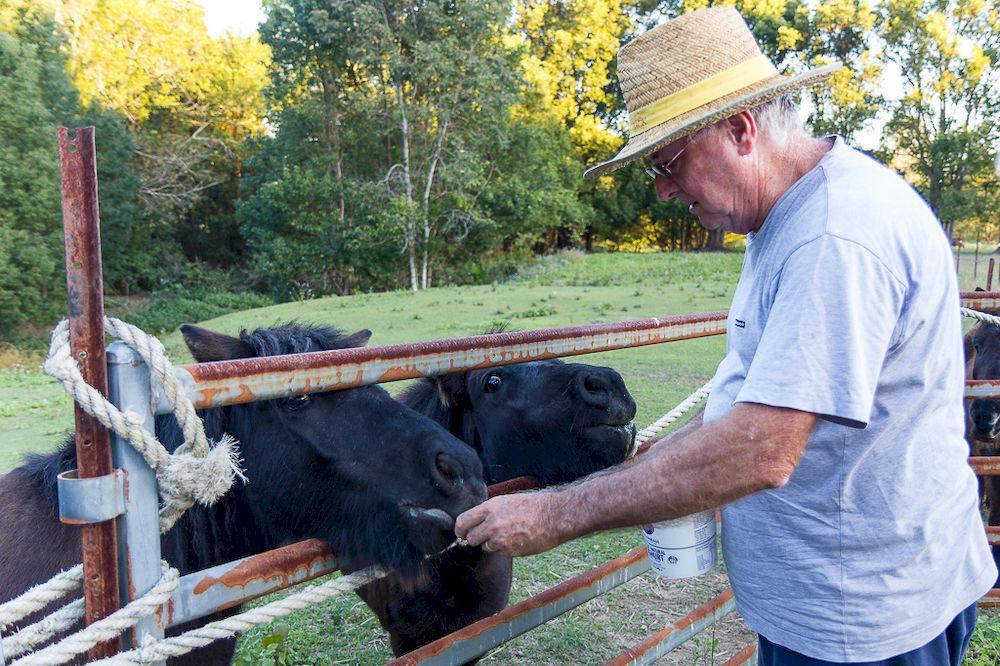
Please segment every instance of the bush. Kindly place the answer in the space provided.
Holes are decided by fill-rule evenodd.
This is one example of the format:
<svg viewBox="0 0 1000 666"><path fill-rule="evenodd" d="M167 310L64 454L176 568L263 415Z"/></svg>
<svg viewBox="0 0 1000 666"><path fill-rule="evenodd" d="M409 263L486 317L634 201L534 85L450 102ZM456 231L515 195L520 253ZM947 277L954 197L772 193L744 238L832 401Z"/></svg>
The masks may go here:
<svg viewBox="0 0 1000 666"><path fill-rule="evenodd" d="M273 299L263 295L247 292L222 292L203 289L187 290L172 289L156 293L148 303L128 317L128 321L150 334L159 335L174 331L181 323L195 323L230 313L275 304Z"/></svg>

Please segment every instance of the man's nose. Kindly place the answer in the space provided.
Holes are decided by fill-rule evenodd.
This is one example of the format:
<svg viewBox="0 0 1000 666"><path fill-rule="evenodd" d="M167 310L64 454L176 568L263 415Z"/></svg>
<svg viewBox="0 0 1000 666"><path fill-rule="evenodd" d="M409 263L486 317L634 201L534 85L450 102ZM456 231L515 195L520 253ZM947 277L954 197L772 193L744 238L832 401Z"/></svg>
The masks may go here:
<svg viewBox="0 0 1000 666"><path fill-rule="evenodd" d="M665 176L659 175L655 178L654 185L658 198L664 201L668 201L677 195L680 189L674 180Z"/></svg>

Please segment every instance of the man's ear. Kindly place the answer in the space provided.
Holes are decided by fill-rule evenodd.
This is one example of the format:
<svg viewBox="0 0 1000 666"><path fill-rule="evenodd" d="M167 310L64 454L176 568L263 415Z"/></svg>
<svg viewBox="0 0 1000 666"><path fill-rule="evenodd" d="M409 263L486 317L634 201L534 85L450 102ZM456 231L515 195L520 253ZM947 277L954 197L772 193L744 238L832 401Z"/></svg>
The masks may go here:
<svg viewBox="0 0 1000 666"><path fill-rule="evenodd" d="M755 147L758 135L758 126L756 120L749 111L743 111L723 121L724 129L727 135L736 145L738 154L742 157L750 154Z"/></svg>
<svg viewBox="0 0 1000 666"><path fill-rule="evenodd" d="M180 327L181 332L186 344L197 362L206 362L255 357L254 352L248 345L238 338L214 332L194 325L185 324Z"/></svg>

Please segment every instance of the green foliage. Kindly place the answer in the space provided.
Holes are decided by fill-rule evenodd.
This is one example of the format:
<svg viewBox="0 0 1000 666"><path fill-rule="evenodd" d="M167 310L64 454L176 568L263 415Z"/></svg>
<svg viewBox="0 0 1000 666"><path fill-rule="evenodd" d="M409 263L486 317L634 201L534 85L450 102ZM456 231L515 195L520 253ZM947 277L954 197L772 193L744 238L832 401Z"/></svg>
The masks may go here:
<svg viewBox="0 0 1000 666"><path fill-rule="evenodd" d="M1000 615L994 610L981 611L967 652L963 661L963 666L994 666L1000 662Z"/></svg>
<svg viewBox="0 0 1000 666"><path fill-rule="evenodd" d="M0 32L0 166L0 261L0 336L8 337L19 324L45 320L53 316L64 292L61 254L62 246L59 221L59 197L58 158L54 133L54 121L44 102L42 73L45 68L37 47L5 32Z"/></svg>
<svg viewBox="0 0 1000 666"><path fill-rule="evenodd" d="M1000 141L1000 95L997 65L1000 54L1000 7L995 0L975 0L971 2L916 0L886 0L882 7L881 26L888 57L903 70L904 97L892 105L884 148L900 169L907 173L946 226L965 221L993 221L999 203L993 161Z"/></svg>
<svg viewBox="0 0 1000 666"><path fill-rule="evenodd" d="M127 321L149 333L159 335L175 330L180 324L197 322L221 316L228 313L263 307L273 303L273 300L261 295L248 292L232 292L221 290L202 288L191 289L178 287L157 292L144 306L126 316Z"/></svg>

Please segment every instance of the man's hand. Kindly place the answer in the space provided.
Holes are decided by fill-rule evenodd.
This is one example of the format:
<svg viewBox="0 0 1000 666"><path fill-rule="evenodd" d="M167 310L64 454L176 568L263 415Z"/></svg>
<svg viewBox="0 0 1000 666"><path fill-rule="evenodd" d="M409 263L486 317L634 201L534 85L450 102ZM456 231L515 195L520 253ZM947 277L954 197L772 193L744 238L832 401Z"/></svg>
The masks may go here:
<svg viewBox="0 0 1000 666"><path fill-rule="evenodd" d="M554 492L528 492L495 497L461 514L456 520L455 531L458 537L465 539L473 546L481 545L486 552L503 551L512 556L524 556L544 552L553 548L570 537L560 535L559 527L564 521L558 509L558 494Z"/></svg>

